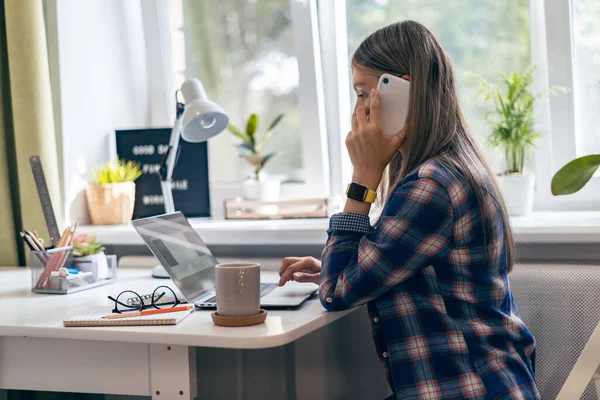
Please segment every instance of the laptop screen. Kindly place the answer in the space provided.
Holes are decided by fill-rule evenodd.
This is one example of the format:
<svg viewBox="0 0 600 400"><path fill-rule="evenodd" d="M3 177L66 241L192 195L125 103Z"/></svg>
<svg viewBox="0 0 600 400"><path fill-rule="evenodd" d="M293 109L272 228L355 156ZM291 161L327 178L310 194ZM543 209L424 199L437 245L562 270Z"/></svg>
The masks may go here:
<svg viewBox="0 0 600 400"><path fill-rule="evenodd" d="M215 266L217 262L198 234L192 228L183 214L179 212L143 219L138 219L131 223L146 243L152 252L168 272L177 287L188 301L192 302L207 292L213 290L215 286Z"/></svg>

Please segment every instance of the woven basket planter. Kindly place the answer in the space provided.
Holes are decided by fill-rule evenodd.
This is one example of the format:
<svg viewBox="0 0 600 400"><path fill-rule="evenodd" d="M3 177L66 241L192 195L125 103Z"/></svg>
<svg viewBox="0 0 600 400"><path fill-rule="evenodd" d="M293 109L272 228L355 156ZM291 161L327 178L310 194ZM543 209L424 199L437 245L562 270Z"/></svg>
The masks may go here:
<svg viewBox="0 0 600 400"><path fill-rule="evenodd" d="M135 182L122 182L103 185L97 185L91 186L86 189L86 194L87 202L91 218L94 225L109 225L126 224L131 222L132 218L135 201Z"/></svg>

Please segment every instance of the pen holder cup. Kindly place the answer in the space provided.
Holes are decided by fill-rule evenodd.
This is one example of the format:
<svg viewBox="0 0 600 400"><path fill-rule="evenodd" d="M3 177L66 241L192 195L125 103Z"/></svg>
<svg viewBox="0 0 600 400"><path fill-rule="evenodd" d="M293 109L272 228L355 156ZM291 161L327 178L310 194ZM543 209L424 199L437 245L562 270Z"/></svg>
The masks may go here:
<svg viewBox="0 0 600 400"><path fill-rule="evenodd" d="M96 260L79 261L71 255L72 246L54 249L50 249L43 251L31 251L30 263L32 283L32 291L36 293L55 294L67 294L87 289L112 282L116 276L116 256L112 255L105 256L108 264L108 275L103 279L99 279L99 262ZM63 268L71 270L70 274L67 270L61 270ZM75 274L72 268L76 269Z"/></svg>

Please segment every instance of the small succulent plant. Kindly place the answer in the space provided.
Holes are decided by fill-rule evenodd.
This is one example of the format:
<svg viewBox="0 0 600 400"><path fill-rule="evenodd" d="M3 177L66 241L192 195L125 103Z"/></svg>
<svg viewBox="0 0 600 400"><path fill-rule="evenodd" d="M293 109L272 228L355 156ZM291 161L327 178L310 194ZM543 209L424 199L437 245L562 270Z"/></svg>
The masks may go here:
<svg viewBox="0 0 600 400"><path fill-rule="evenodd" d="M76 236L73 242L73 248L72 252L73 256L78 257L82 257L96 254L101 253L105 249L100 241L99 242L95 236L85 234L81 234Z"/></svg>

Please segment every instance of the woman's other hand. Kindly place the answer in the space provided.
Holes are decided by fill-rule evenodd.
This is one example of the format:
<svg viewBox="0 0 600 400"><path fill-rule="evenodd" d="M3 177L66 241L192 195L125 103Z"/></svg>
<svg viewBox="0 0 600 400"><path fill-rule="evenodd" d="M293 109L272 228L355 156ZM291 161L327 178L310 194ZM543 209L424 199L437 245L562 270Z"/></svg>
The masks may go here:
<svg viewBox="0 0 600 400"><path fill-rule="evenodd" d="M287 281L291 280L299 282L311 282L316 284L320 284L321 261L316 259L313 257L286 257L283 261L280 270L280 277L279 286L283 286Z"/></svg>
<svg viewBox="0 0 600 400"><path fill-rule="evenodd" d="M381 125L380 110L380 99L378 91L373 88L370 93L370 106L357 106L352 118L352 130L346 138L346 145L354 170L353 180L368 187L372 190L376 189L380 182L384 171L394 155L398 152L404 140L403 131L397 135L391 136L384 133Z"/></svg>

